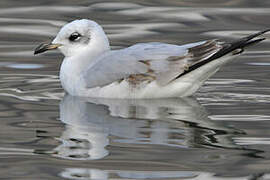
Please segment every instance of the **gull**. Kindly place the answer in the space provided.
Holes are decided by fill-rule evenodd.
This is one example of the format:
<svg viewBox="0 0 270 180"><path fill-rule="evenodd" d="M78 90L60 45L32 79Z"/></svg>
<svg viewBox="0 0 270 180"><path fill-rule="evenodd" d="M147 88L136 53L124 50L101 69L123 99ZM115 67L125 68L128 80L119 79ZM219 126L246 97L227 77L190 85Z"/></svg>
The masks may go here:
<svg viewBox="0 0 270 180"><path fill-rule="evenodd" d="M257 43L266 38L255 38L269 31L268 29L231 42L224 42L216 39L203 41L181 45L176 45L157 42L139 43L123 49L117 50L111 50L108 39L102 27L94 21L85 19L75 20L63 26L53 41L49 44L44 43L36 48L34 54L42 53L48 50L59 49L65 57L61 65L60 72L60 77L61 85L67 93L73 96L90 97L107 98L140 99L179 97L189 96L196 92L208 78L220 69L220 67L233 59L243 52L244 48Z"/></svg>

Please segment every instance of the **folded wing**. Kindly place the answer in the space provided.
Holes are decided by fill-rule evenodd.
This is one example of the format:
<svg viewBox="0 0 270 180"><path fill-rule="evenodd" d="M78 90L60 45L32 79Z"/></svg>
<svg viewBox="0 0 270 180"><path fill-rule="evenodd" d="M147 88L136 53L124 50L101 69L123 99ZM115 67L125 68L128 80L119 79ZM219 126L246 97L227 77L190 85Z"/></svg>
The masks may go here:
<svg viewBox="0 0 270 180"><path fill-rule="evenodd" d="M127 80L130 83L135 84L139 84L143 82L150 82L155 81L162 86L167 84L186 71L193 65L205 60L220 50L223 46L215 40L209 40L211 41L206 41L179 46L175 45L160 43L147 43L137 44L128 48L109 52L98 58L96 62L87 68L83 75L83 78L86 83L88 88L107 85L117 81Z"/></svg>

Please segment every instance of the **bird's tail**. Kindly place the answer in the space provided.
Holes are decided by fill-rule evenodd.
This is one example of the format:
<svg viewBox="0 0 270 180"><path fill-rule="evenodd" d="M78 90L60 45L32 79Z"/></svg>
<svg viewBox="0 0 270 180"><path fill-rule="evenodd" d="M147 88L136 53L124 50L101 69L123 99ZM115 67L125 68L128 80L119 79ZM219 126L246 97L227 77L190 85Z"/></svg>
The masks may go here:
<svg viewBox="0 0 270 180"><path fill-rule="evenodd" d="M266 39L264 38L260 38L254 39L257 37L265 33L270 31L270 29L266 29L268 30L261 31L250 35L234 41L222 44L222 48L214 54L205 60L203 61L201 61L193 65L186 71L178 76L176 79L198 68L208 63L217 59L230 53L231 53L234 55L239 54L243 52L245 47L247 47L253 45L262 41Z"/></svg>
<svg viewBox="0 0 270 180"><path fill-rule="evenodd" d="M265 33L270 31L270 29L266 29L268 30L261 31L257 33L249 35L249 36L242 38L231 43L230 44L236 48L244 48L251 45L255 44L261 41L265 40L265 38L255 39L253 39Z"/></svg>
<svg viewBox="0 0 270 180"><path fill-rule="evenodd" d="M266 29L268 30L261 31L250 35L240 39L233 41L229 43L226 43L222 49L211 57L210 56L209 61L216 59L236 50L240 50L235 53L236 54L243 52L244 48L255 44L264 40L265 40L265 38L253 39L265 33L270 31L270 29Z"/></svg>

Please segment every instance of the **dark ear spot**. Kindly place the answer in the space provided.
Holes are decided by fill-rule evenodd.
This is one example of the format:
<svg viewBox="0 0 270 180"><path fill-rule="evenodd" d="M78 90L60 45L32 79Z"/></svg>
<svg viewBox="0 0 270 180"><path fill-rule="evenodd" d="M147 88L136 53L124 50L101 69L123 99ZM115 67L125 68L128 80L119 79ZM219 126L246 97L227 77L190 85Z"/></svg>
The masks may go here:
<svg viewBox="0 0 270 180"><path fill-rule="evenodd" d="M72 33L69 37L69 40L73 42L80 39L81 36L82 35L77 32Z"/></svg>

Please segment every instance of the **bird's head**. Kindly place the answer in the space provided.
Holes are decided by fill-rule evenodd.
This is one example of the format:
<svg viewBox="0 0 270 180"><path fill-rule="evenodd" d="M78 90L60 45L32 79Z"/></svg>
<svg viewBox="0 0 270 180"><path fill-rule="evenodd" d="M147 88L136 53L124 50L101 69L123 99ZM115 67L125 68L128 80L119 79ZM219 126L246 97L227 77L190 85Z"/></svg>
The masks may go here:
<svg viewBox="0 0 270 180"><path fill-rule="evenodd" d="M98 45L98 43L103 43L104 46L109 46L108 40L101 26L99 25L95 22L90 20L84 19L80 20L75 20L63 26L54 39L51 43L44 43L38 46L35 50L34 54L38 54L44 52L48 50L58 49L67 57L73 56L78 54L83 51L89 48L89 46L95 42L96 41L104 41L102 42L97 42L96 45Z"/></svg>

